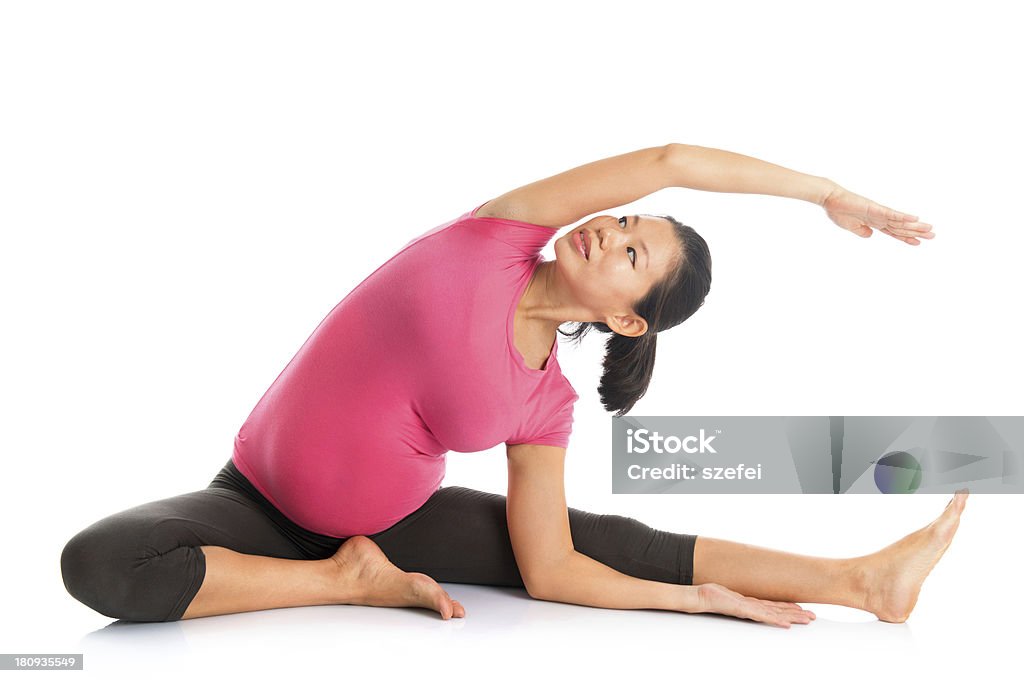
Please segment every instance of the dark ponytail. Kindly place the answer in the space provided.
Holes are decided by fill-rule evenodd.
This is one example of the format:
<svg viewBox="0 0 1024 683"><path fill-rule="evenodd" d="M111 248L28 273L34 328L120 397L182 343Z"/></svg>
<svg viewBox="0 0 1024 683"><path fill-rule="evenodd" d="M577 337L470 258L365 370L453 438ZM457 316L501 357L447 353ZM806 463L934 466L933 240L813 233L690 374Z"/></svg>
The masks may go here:
<svg viewBox="0 0 1024 683"><path fill-rule="evenodd" d="M603 322L579 322L572 332L557 331L578 343L593 328L608 335L603 363L603 373L598 389L604 407L618 416L625 415L646 392L653 374L657 343L657 333L675 326L687 319L699 309L710 289L711 277L711 256L705 240L692 228L681 223L671 216L658 216L672 222L681 247L680 258L676 267L664 280L656 285L641 299L633 305L633 310L647 321L648 329L645 334L635 337L616 334Z"/></svg>

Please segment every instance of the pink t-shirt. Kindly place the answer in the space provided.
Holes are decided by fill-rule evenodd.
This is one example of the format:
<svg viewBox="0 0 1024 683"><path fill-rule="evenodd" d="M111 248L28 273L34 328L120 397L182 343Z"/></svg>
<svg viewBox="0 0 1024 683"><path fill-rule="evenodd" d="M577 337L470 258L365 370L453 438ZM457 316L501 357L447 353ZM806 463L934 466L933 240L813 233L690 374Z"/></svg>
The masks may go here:
<svg viewBox="0 0 1024 683"><path fill-rule="evenodd" d="M420 507L439 487L444 477L447 451L476 452L501 444L531 443L568 447L577 393L559 369L555 342L543 370L528 368L513 341L513 314L536 267L545 260L539 253L557 230L514 220L474 216L476 208L413 239L362 282L330 311L265 393L235 436L233 463L265 497L294 522L311 531L339 538L376 533L388 528Z"/></svg>

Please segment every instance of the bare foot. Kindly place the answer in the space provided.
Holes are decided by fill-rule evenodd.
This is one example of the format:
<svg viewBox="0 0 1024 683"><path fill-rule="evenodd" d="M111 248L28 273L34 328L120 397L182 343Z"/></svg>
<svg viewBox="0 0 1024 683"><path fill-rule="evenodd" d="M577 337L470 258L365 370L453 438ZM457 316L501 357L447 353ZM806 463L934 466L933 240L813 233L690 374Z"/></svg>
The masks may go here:
<svg viewBox="0 0 1024 683"><path fill-rule="evenodd" d="M900 623L906 621L916 604L921 587L925 579L949 546L957 529L968 495L967 490L958 491L942 513L927 526L864 558L865 604L864 609L873 613L882 621Z"/></svg>
<svg viewBox="0 0 1024 683"><path fill-rule="evenodd" d="M338 565L341 573L339 580L346 588L351 587L351 593L341 603L386 607L413 606L436 610L445 620L465 617L465 609L458 601L454 600L430 577L425 574L404 572L388 560L385 554L374 541L365 536L355 536L346 540L331 559Z"/></svg>

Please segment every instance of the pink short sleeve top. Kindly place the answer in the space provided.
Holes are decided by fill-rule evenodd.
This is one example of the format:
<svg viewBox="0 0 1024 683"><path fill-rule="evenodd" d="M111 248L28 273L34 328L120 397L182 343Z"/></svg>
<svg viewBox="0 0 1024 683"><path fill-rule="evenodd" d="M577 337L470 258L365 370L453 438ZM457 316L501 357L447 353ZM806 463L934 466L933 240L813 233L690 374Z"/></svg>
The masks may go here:
<svg viewBox="0 0 1024 683"><path fill-rule="evenodd" d="M476 452L507 442L568 446L577 393L558 367L557 340L543 369L529 369L514 344L512 316L535 270L544 260L539 253L557 230L516 220L474 216L475 209L417 236L356 287L327 314L255 406L235 437L232 461L263 495L296 524L315 532L340 538L383 531L421 506L441 486L448 451Z"/></svg>

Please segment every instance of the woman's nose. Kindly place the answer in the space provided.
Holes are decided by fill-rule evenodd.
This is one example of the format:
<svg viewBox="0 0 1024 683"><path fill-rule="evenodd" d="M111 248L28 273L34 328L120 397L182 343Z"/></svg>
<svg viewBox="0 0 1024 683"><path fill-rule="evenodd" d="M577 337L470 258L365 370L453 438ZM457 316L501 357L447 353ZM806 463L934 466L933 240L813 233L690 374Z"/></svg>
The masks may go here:
<svg viewBox="0 0 1024 683"><path fill-rule="evenodd" d="M601 248L606 249L613 247L624 237L620 232L614 230L602 228L599 232Z"/></svg>

